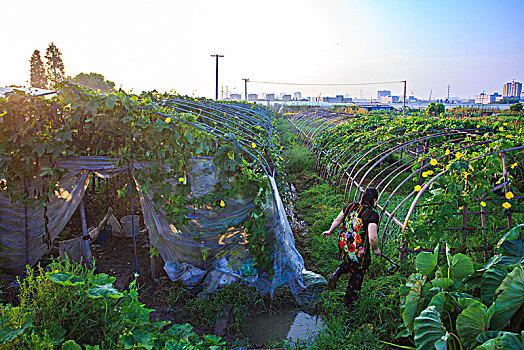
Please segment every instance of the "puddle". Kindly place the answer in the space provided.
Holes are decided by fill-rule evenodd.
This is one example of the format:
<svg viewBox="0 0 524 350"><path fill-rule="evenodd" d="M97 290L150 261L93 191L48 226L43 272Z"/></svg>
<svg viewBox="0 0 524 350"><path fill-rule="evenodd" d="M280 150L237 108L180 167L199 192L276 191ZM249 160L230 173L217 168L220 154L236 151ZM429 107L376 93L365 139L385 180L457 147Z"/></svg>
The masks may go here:
<svg viewBox="0 0 524 350"><path fill-rule="evenodd" d="M319 331L325 327L323 320L320 316L312 316L304 312L295 310L285 310L272 313L263 313L251 316L246 326L246 330L251 342L257 345L266 346L273 342L285 337L292 343L297 340L306 340L310 337L314 337Z"/></svg>

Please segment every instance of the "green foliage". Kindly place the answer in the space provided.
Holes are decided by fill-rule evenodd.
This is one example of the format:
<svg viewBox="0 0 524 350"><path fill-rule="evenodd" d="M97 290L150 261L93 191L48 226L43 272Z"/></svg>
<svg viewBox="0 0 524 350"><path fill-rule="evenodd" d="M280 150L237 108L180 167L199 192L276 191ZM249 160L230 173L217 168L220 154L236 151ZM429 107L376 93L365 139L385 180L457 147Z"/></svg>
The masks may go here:
<svg viewBox="0 0 524 350"><path fill-rule="evenodd" d="M98 73L92 72L88 74L84 73L80 73L73 78L72 82L81 86L90 88L95 90L99 90L102 93L107 93L115 89L115 83L110 81L105 80L104 76Z"/></svg>
<svg viewBox="0 0 524 350"><path fill-rule="evenodd" d="M53 349L55 345L68 350L82 349L83 345L87 350L143 348L148 349L222 349L225 343L218 337L204 335L200 337L193 332L190 325L173 325L165 331L170 322L150 320L151 309L147 309L139 302L136 281L131 282L128 291L118 292L113 285L115 278L104 274L94 275L94 267L89 268L81 265L53 262L50 266L51 272L44 273L43 269L39 268L36 275L29 267L27 277L20 281L20 306L15 308L8 305L0 307L0 348L21 349Z"/></svg>
<svg viewBox="0 0 524 350"><path fill-rule="evenodd" d="M510 107L510 111L513 112L522 112L523 108L522 104L519 102L516 103L511 105Z"/></svg>
<svg viewBox="0 0 524 350"><path fill-rule="evenodd" d="M430 102L426 110L426 113L432 115L440 115L444 113L445 111L445 106L441 103L439 103L435 104L434 102Z"/></svg>
<svg viewBox="0 0 524 350"><path fill-rule="evenodd" d="M259 267L270 271L272 265L262 211L269 192L268 180L259 162L263 159L272 164L271 168L280 171L281 156L278 150L259 145L266 139L272 138L271 131L263 128L272 126L271 114L265 124L250 124L240 125L240 121L220 127L230 133L222 140L189 124L209 123L208 128L217 129L217 123L199 115L211 102L201 99L199 109L193 114L180 112L172 105L165 103L167 99L181 97L144 92L140 97L119 91L103 95L69 84L62 84L59 95L51 99L31 97L21 92L14 92L0 99L0 150L10 158L0 172L4 179L0 184L0 189L13 200L33 205L46 206L49 198L54 195L57 184L64 171L57 164L61 158L72 156L107 156L118 159L118 165L125 168L129 163L143 162L143 166L134 169L133 174L141 185L140 191L151 196L156 207L165 211L167 219L177 227L181 227L188 222L188 209L193 206L212 206L218 209L225 206L228 198L253 199L253 206L248 220L244 225L251 236L247 244ZM196 156L214 156L214 164L219 169L218 183L214 191L197 198L191 195L191 186L186 175L191 170L189 159ZM37 196L29 196L26 189L36 174L43 182L43 191ZM238 130L237 125L258 143L251 142L249 152ZM227 114L214 111L216 118L231 120ZM13 143L21 146L13 149ZM275 137L275 148L279 140Z"/></svg>
<svg viewBox="0 0 524 350"><path fill-rule="evenodd" d="M190 323L204 330L212 331L218 317L222 316L223 307L230 304L235 315L235 319L229 331L240 333L244 331L243 326L248 316L249 311L255 308L265 306L265 302L261 294L251 287L246 288L245 284L241 282L234 282L231 284L223 287L212 294L202 295L196 298L188 300L184 307L184 314Z"/></svg>
<svg viewBox="0 0 524 350"><path fill-rule="evenodd" d="M41 57L39 50L35 50L32 55L30 61L30 87L45 89L47 86L47 77L45 73L45 69Z"/></svg>
<svg viewBox="0 0 524 350"><path fill-rule="evenodd" d="M48 88L52 89L60 83L64 81L65 77L65 71L64 64L61 57L62 53L60 51L52 41L46 50L45 58L46 58L45 68L48 84Z"/></svg>
<svg viewBox="0 0 524 350"><path fill-rule="evenodd" d="M432 253L419 253L415 261L419 273L411 275L405 285L400 288L401 302L400 308L403 318L403 324L408 334L413 334L417 349L439 348L462 349L473 349L479 346L483 349L489 349L500 335L496 332L486 333L490 329L496 331L518 331L524 326L524 270L519 261L508 259L503 253L514 252L506 247L521 244L520 224L506 233L500 242L499 251L504 252L497 255L484 265L476 269L468 257L460 253L452 255L446 245L445 266L433 265L434 261L439 261L432 254L439 254L437 249ZM513 349L509 343L518 344L523 340L518 338L518 334L508 333L502 342L496 341L499 349ZM519 260L523 257L513 257Z"/></svg>

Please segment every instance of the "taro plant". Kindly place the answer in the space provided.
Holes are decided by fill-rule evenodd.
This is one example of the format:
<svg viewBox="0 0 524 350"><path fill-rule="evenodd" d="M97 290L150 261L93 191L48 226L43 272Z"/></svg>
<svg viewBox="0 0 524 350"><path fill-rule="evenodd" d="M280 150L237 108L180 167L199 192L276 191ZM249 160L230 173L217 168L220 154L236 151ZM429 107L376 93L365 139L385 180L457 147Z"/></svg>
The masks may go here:
<svg viewBox="0 0 524 350"><path fill-rule="evenodd" d="M432 252L422 252L417 255L415 262L418 273L412 273L400 290L401 302L402 330L397 337L405 337L414 336L414 341L417 349L524 349L524 332L520 333L524 326L524 236L522 232L523 225L518 225L505 234L496 247L497 254L482 267L471 261L469 257L459 253L452 255L446 244L444 264L439 264L439 246Z"/></svg>

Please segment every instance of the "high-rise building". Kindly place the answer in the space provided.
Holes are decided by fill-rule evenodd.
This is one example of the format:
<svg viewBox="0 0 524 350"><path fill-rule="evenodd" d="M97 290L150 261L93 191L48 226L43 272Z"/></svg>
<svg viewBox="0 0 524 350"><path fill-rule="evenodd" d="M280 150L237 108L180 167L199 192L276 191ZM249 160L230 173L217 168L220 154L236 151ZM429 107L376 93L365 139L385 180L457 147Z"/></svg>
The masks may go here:
<svg viewBox="0 0 524 350"><path fill-rule="evenodd" d="M297 100L301 100L302 98L301 92L294 92L294 99Z"/></svg>
<svg viewBox="0 0 524 350"><path fill-rule="evenodd" d="M522 83L513 81L512 82L504 84L503 87L503 98L520 98L520 96L522 92Z"/></svg>
<svg viewBox="0 0 524 350"><path fill-rule="evenodd" d="M383 102L381 101L386 100L387 97L391 96L391 91L387 90L380 90L378 91L377 92L377 101Z"/></svg>

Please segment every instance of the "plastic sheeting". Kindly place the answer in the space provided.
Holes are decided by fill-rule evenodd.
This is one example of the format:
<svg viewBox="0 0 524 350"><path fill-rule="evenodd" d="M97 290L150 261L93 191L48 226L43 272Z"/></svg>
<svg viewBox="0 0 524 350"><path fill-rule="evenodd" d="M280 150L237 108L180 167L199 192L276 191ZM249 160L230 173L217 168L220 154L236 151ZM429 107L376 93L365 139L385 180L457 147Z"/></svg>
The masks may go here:
<svg viewBox="0 0 524 350"><path fill-rule="evenodd" d="M168 221L162 209L157 210L152 201L152 190L147 194L141 191L140 184L135 180L146 225L152 245L159 251L166 264L165 269L172 280L180 280L189 287L201 284L210 292L239 278L248 284L253 285L262 293L273 293L277 287L288 286L301 304L309 302L312 298L304 298L308 290L314 290L326 282L323 278L304 269L304 261L296 249L293 235L274 179L269 177L272 193L264 210L268 218L265 229L273 238L272 249L274 276L259 275L245 246L249 238L242 225L249 215L252 208L252 199L225 199L225 208L201 207L191 207L188 213L189 221L185 227L176 227ZM88 185L90 171L99 177L110 178L128 169L118 167L118 160L105 157L76 157L59 160L57 167L68 170L58 185L60 190L50 201L47 208L47 230L45 224L43 207L32 209L20 204L11 204L9 199L0 196L0 229L3 233L0 237L0 244L3 248L0 257L6 259L0 265L4 271L18 274L24 272L26 264L33 265L50 250L51 244L69 221L79 204ZM214 189L218 170L212 165L212 158L196 158L191 160L191 171L188 175L192 196L200 196ZM133 170L144 168L144 164L134 163Z"/></svg>

